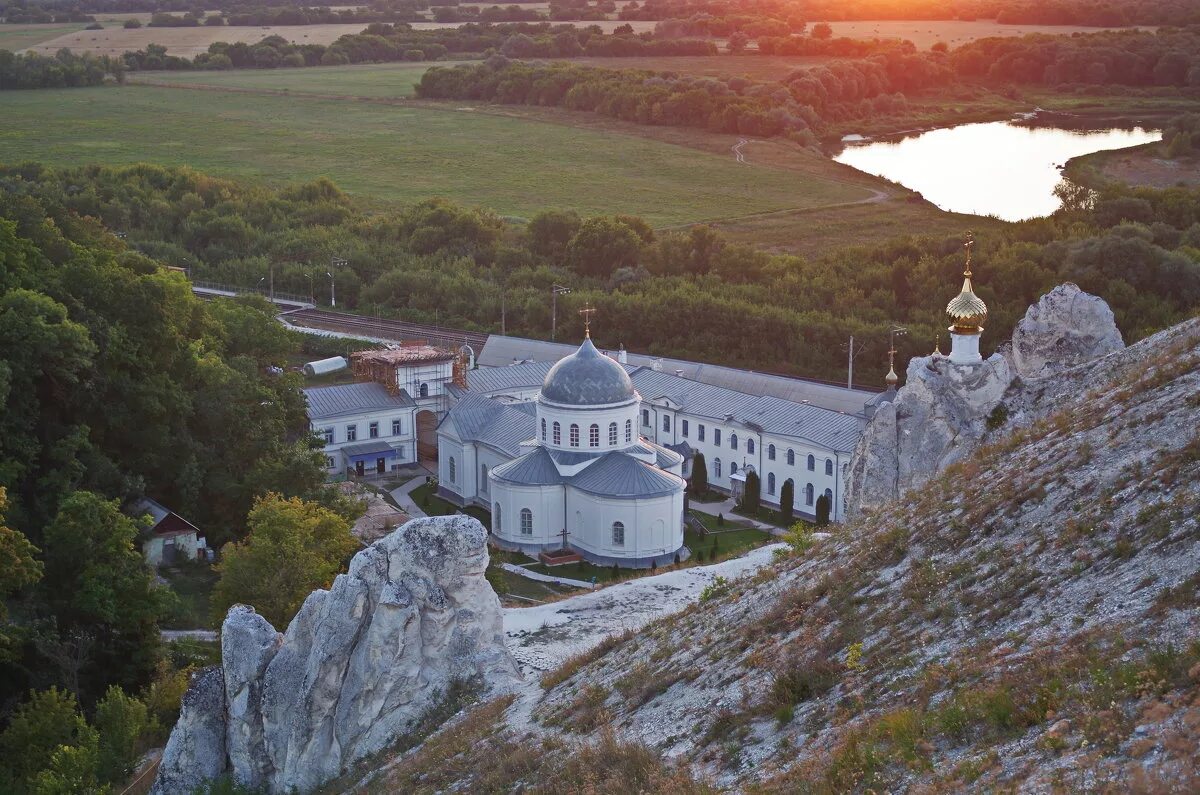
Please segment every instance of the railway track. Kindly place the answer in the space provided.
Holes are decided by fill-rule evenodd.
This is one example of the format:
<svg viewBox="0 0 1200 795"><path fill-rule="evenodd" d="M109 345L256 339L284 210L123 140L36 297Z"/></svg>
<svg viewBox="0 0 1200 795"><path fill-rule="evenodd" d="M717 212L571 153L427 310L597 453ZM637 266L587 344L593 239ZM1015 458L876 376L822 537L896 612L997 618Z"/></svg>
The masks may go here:
<svg viewBox="0 0 1200 795"><path fill-rule="evenodd" d="M471 346L478 356L490 334L424 324L413 323L389 319L357 315L320 309L303 309L287 313L288 322L319 329L398 341L423 341L435 346L456 349L465 344Z"/></svg>

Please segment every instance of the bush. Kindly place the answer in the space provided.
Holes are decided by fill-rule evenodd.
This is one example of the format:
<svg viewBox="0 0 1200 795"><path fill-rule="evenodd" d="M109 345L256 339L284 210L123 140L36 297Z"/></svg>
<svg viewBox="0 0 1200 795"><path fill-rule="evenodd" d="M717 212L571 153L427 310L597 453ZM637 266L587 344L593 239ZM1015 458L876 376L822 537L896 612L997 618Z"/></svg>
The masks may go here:
<svg viewBox="0 0 1200 795"><path fill-rule="evenodd" d="M142 24L140 20L136 19L127 19L123 24L123 28L128 29L134 29L141 28Z"/></svg>
<svg viewBox="0 0 1200 795"><path fill-rule="evenodd" d="M100 23L96 22L97 23L92 23L85 27L85 30L103 30L104 28Z"/></svg>
<svg viewBox="0 0 1200 795"><path fill-rule="evenodd" d="M425 60L425 52L419 49L409 49L404 51L404 59L407 61L420 61Z"/></svg>

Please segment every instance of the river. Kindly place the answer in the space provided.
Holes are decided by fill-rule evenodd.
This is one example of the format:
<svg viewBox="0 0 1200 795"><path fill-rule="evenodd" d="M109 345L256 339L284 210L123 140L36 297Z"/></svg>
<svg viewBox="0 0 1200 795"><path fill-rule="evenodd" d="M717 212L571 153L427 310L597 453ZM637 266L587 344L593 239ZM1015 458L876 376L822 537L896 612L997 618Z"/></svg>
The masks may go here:
<svg viewBox="0 0 1200 795"><path fill-rule="evenodd" d="M839 162L898 183L921 193L923 197L945 211L993 216L1010 222L1051 215L1061 205L1053 190L1061 180L1060 167L1072 158L1104 150L1121 149L1161 140L1161 131L1155 129L1102 127L1074 129L1024 121L1005 121L969 124L874 140L846 141L844 149L833 158Z"/></svg>

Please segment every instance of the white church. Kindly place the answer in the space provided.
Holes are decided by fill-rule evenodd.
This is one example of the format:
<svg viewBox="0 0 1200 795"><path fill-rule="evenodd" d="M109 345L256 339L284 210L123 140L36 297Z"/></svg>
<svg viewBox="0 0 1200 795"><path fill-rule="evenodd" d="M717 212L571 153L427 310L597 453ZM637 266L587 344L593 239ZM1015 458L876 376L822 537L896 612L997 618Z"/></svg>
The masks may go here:
<svg viewBox="0 0 1200 795"><path fill-rule="evenodd" d="M508 404L477 394L464 395L438 427L440 491L461 503L483 503L491 510L493 543L530 554L569 547L593 563L640 567L669 564L683 548L684 498L683 455L640 437L639 428L640 397L625 367L599 351L588 336L578 350L549 367L533 404Z"/></svg>

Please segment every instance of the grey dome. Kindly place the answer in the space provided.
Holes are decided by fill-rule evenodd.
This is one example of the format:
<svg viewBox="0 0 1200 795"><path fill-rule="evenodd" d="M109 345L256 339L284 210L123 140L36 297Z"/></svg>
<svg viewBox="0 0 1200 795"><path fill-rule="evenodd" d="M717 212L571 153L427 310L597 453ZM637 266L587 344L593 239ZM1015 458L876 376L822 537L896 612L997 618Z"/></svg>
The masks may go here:
<svg viewBox="0 0 1200 795"><path fill-rule="evenodd" d="M622 366L599 351L588 337L577 352L558 361L547 373L541 391L541 397L551 403L576 406L594 406L621 403L634 399L635 391L630 377Z"/></svg>

